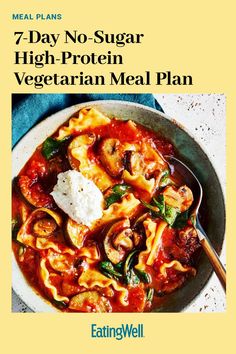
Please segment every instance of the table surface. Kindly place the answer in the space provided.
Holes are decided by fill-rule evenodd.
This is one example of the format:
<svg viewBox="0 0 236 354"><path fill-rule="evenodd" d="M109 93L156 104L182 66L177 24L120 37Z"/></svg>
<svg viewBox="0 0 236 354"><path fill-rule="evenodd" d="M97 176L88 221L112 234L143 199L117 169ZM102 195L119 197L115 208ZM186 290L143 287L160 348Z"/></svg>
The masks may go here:
<svg viewBox="0 0 236 354"><path fill-rule="evenodd" d="M220 94L156 94L154 95L167 115L173 118L184 126L195 138L203 148L210 158L217 173L222 186L223 191L225 194L225 162L225 132L226 128L225 103L225 96ZM187 312L223 312L226 308L226 296L215 274L213 274L208 283L202 292L185 310ZM17 296L13 291L12 293L12 312L32 312ZM225 245L224 243L221 255L221 261L225 266Z"/></svg>

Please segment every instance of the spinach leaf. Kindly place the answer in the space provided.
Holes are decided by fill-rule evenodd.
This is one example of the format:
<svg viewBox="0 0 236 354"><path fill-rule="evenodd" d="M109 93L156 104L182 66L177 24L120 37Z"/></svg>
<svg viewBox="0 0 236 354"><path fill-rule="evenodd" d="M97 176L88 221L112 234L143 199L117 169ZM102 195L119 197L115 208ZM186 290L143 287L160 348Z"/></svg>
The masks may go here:
<svg viewBox="0 0 236 354"><path fill-rule="evenodd" d="M54 306L60 309L64 309L68 306L67 305L64 301L59 301L54 299L51 301Z"/></svg>
<svg viewBox="0 0 236 354"><path fill-rule="evenodd" d="M134 258L136 254L138 251L139 250L135 250L133 251L127 256L124 266L124 274L125 274L130 270L133 265L134 261Z"/></svg>
<svg viewBox="0 0 236 354"><path fill-rule="evenodd" d="M106 209L107 208L112 204L120 200L123 195L126 194L127 190L131 187L125 184L118 184L112 187L112 193L105 198L106 205Z"/></svg>
<svg viewBox="0 0 236 354"><path fill-rule="evenodd" d="M190 216L190 220L193 226L196 227L196 215L193 214Z"/></svg>
<svg viewBox="0 0 236 354"><path fill-rule="evenodd" d="M106 204L106 208L107 208L112 204L120 200L121 198L122 197L118 194L114 194L114 193L112 194L105 199Z"/></svg>
<svg viewBox="0 0 236 354"><path fill-rule="evenodd" d="M125 184L118 184L116 185L112 188L115 194L116 193L122 195L124 195L130 187L131 186L129 186Z"/></svg>
<svg viewBox="0 0 236 354"><path fill-rule="evenodd" d="M134 285L139 284L140 280L138 276L135 272L133 268L134 263L135 261L135 257L138 251L139 250L135 250L131 252L126 259L125 263L124 264L124 279L126 283L127 284Z"/></svg>
<svg viewBox="0 0 236 354"><path fill-rule="evenodd" d="M147 301L151 302L153 298L154 294L154 289L153 288L149 288L147 292Z"/></svg>
<svg viewBox="0 0 236 354"><path fill-rule="evenodd" d="M48 160L50 159L59 152L60 147L60 143L59 141L54 139L50 137L48 137L44 142L43 144L42 151L43 156Z"/></svg>
<svg viewBox="0 0 236 354"><path fill-rule="evenodd" d="M136 269L135 268L135 273L136 273L140 280L141 281L144 283L148 283L147 284L151 282L151 278L149 274L143 271Z"/></svg>
<svg viewBox="0 0 236 354"><path fill-rule="evenodd" d="M51 137L48 137L44 142L42 148L42 153L44 157L48 160L49 160L54 157L57 153L59 153L63 145L70 137L65 137L64 139L58 140L55 139Z"/></svg>
<svg viewBox="0 0 236 354"><path fill-rule="evenodd" d="M127 256L127 257L124 264L124 274L125 282L128 284L132 284L130 283L136 284L137 280L138 281L135 274L132 271L131 273L131 268L134 262L134 256L136 255L137 251L137 250L133 251Z"/></svg>
<svg viewBox="0 0 236 354"><path fill-rule="evenodd" d="M181 229L186 226L187 223L189 218L189 210L186 210L186 211L178 215L174 223L173 224L173 228L180 229Z"/></svg>
<svg viewBox="0 0 236 354"><path fill-rule="evenodd" d="M113 265L110 261L102 261L101 263L100 261L99 267L100 271L106 276L110 278L118 279L118 280L124 276L116 270Z"/></svg>
<svg viewBox="0 0 236 354"><path fill-rule="evenodd" d="M123 261L119 262L119 263L115 265L115 268L118 272L123 273L124 263L124 261Z"/></svg>
<svg viewBox="0 0 236 354"><path fill-rule="evenodd" d="M153 212L154 214L158 214L160 210L159 209L158 207L145 202L146 201L141 200L142 204L147 208Z"/></svg>
<svg viewBox="0 0 236 354"><path fill-rule="evenodd" d="M164 170L159 184L159 187L163 188L163 187L167 186L170 182L170 177L169 179L170 174L169 170L165 170L165 172Z"/></svg>
<svg viewBox="0 0 236 354"><path fill-rule="evenodd" d="M166 204L164 219L171 227L173 225L176 219L179 214L179 213L178 209L171 207L167 205Z"/></svg>
<svg viewBox="0 0 236 354"><path fill-rule="evenodd" d="M125 275L125 283L129 285L136 285L140 283L140 279L139 278L133 269L130 269Z"/></svg>
<svg viewBox="0 0 236 354"><path fill-rule="evenodd" d="M116 280L132 286L136 285L140 283L140 281L144 283L150 283L151 281L150 275L146 272L134 269L134 265L136 261L136 257L135 257L138 251L139 250L133 250L127 257L125 261L122 261L115 265L111 264L113 263L109 261L104 261L100 262L99 267L100 270L106 277L115 279Z"/></svg>
<svg viewBox="0 0 236 354"><path fill-rule="evenodd" d="M160 211L161 216L162 215L165 215L165 208L166 210L165 206L166 208L164 197L161 193L158 197L158 199L154 198L153 197L153 202L156 204Z"/></svg>
<svg viewBox="0 0 236 354"><path fill-rule="evenodd" d="M149 204L145 202L142 202L147 208L151 210L154 217L159 217L166 221L171 227L174 224L175 220L179 214L179 212L177 208L172 208L174 207L168 206L165 202L164 197L161 193L156 200L156 198L153 198L151 203L153 203L156 205Z"/></svg>

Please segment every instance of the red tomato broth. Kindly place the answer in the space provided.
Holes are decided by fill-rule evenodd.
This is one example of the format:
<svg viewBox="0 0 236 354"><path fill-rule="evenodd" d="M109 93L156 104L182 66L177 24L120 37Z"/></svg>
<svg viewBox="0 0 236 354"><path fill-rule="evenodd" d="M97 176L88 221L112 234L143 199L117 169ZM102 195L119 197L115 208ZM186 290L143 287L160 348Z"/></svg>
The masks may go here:
<svg viewBox="0 0 236 354"><path fill-rule="evenodd" d="M153 267L146 266L152 278L152 283L147 285L126 286L128 293L128 306L123 306L118 300L119 292L114 290L114 296L108 298L113 312L138 312L149 311L157 306L161 303L161 297L155 296L152 304L145 303L146 293L146 289L151 287L158 288L161 295L162 291L168 292L168 282L170 282L174 288L180 287L186 279L187 275L171 269L167 269L168 279L167 283L158 273L161 265L165 262L170 262L173 258L168 249L172 251L174 247L176 254L181 253L181 249L176 246L177 231L167 227L162 236L161 246L158 248ZM19 174L19 178L30 178L29 188L34 200L39 201L40 205L50 209L59 210L55 204L52 197L49 194L56 183L57 174L68 169L68 161L64 162L65 152L59 152L54 162L46 160L42 154L42 144L36 150ZM141 144L141 142L147 142L159 152L164 155L174 155L174 147L167 140L146 128L138 124L129 124L125 121L114 119L110 124L72 134L73 137L81 134L94 133L99 139L106 138L112 138L119 139L121 143L127 142L132 143ZM46 296L49 300L53 300L50 291L46 289L38 273L39 259L48 255L46 250L35 250L29 247L25 247L23 260L20 261L18 254L20 246L13 241L13 248L15 256L22 271L30 285L43 296ZM81 271L75 267L73 272L67 273L65 272L61 274L53 269L49 266L49 272L51 271L56 275L49 279L51 283L57 290L59 295L70 297L87 290L78 284L78 279ZM104 230L98 230L97 232L88 234L84 245L88 245L90 241L95 242L103 260L105 256L102 244L104 235ZM13 206L13 218L17 216L20 203L24 200L25 204L28 205L25 199L13 190L12 204ZM62 251L69 247L75 251L74 258L74 265L78 260L79 251L73 247L65 240L60 240L59 247ZM149 201L150 199L144 190L136 188L130 188L136 198L143 200ZM95 147L90 147L88 156L90 160L95 162L102 166ZM144 208L141 203L137 210L136 216L142 214ZM121 177L113 178L115 184L124 182ZM85 304L85 312L94 311ZM99 262L95 262L92 268L98 269ZM71 312L70 308L66 308L61 310ZM60 210L61 215L65 220L65 214ZM36 208L31 205L31 209ZM53 239L57 240L56 235ZM142 246L141 250L146 248Z"/></svg>
<svg viewBox="0 0 236 354"><path fill-rule="evenodd" d="M135 126L128 124L128 121L124 121L116 119L113 119L111 123L94 129L93 130L94 133L102 138L116 138L122 142L135 143L139 144L143 141L147 142L154 146L160 152L164 155L164 154L169 155L174 155L174 148L172 144L164 138L159 136L155 133L147 128L139 124L135 123Z"/></svg>

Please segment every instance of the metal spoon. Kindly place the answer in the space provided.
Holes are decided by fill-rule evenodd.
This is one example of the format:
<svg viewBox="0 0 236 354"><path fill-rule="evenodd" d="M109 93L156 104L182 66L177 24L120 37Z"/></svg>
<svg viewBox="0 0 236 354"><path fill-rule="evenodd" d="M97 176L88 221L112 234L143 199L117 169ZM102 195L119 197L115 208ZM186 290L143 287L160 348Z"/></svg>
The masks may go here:
<svg viewBox="0 0 236 354"><path fill-rule="evenodd" d="M176 158L171 156L164 156L169 165L172 174L174 171L175 176L179 177L187 181L187 184L192 191L194 196L195 202L194 208L191 213L191 217L194 221L194 225L198 235L200 243L201 243L202 247L206 254L213 268L221 283L225 291L226 289L226 271L221 262L209 239L208 238L199 221L198 214L199 208L201 204L202 200L203 192L202 187L199 181L193 172L182 162Z"/></svg>

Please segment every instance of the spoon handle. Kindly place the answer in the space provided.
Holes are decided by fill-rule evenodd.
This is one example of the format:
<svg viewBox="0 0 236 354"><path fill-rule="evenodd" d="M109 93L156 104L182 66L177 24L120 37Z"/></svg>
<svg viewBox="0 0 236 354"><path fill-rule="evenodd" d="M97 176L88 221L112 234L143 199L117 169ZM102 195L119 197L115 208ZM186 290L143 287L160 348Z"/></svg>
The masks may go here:
<svg viewBox="0 0 236 354"><path fill-rule="evenodd" d="M201 230L197 229L198 234L200 242L209 260L212 265L214 270L220 281L225 291L226 291L226 271L219 258L219 257L211 244L209 238L208 240L207 236L202 233Z"/></svg>

